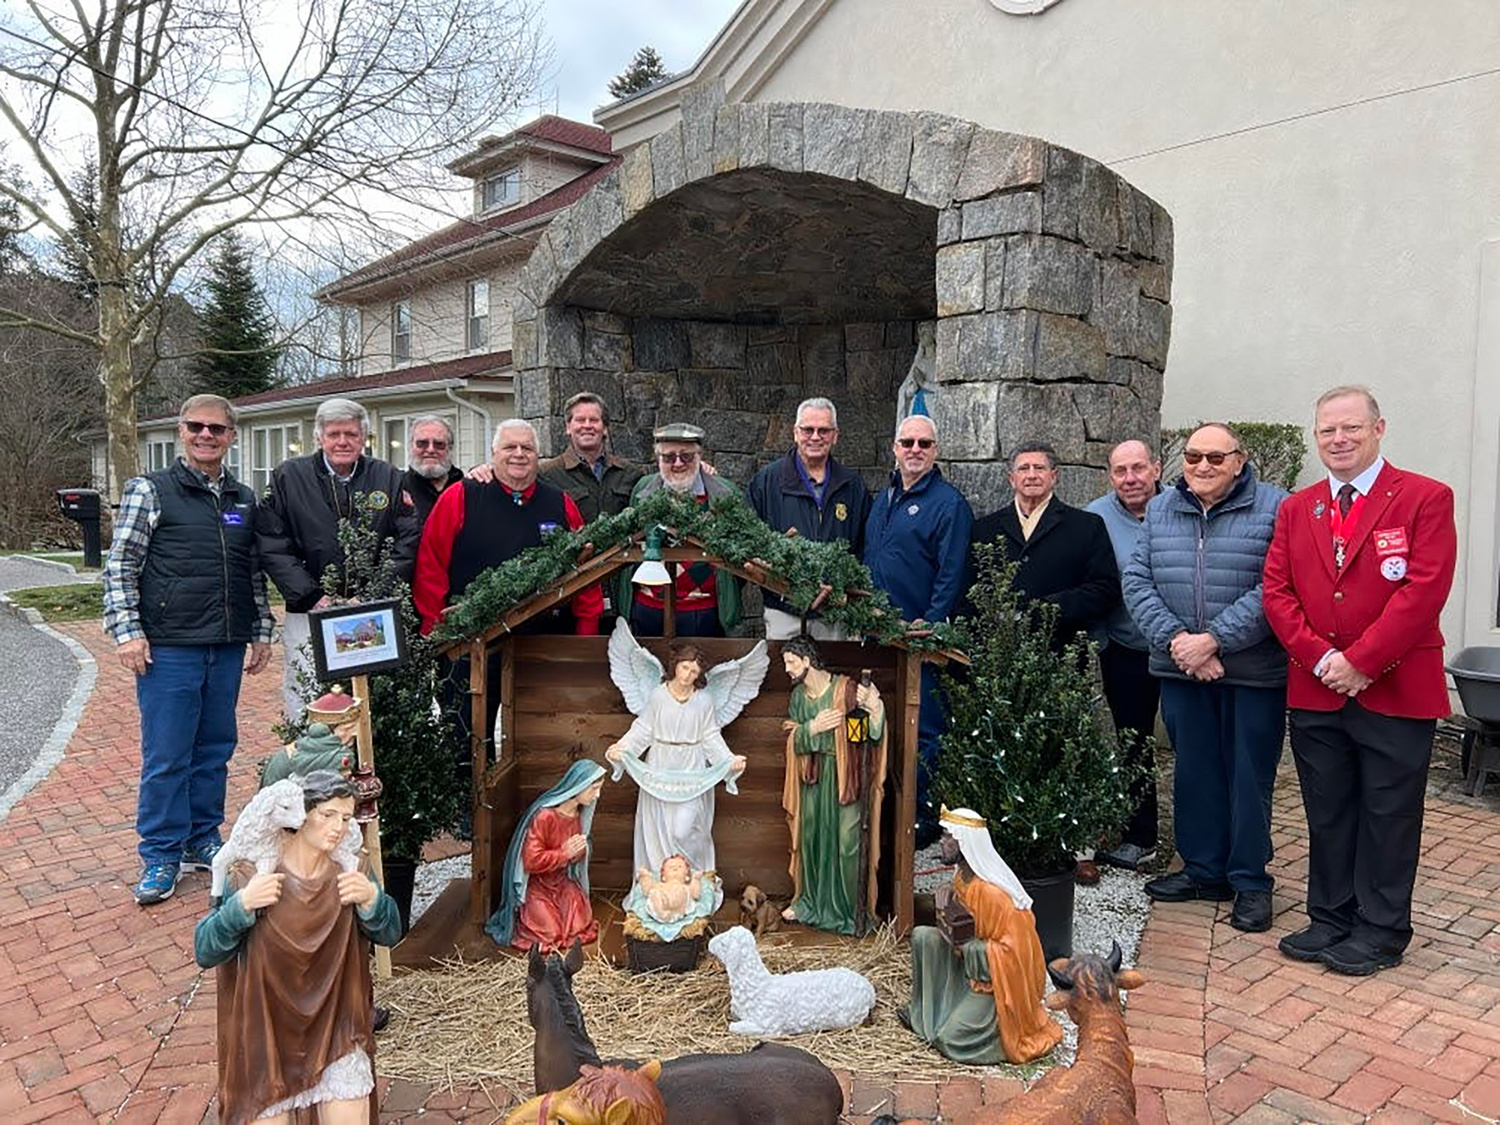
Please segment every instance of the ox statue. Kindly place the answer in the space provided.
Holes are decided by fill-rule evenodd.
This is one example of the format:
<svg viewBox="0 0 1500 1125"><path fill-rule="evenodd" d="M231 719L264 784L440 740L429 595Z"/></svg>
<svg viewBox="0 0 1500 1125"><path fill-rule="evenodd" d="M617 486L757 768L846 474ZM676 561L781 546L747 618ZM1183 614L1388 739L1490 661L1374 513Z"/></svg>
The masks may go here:
<svg viewBox="0 0 1500 1125"><path fill-rule="evenodd" d="M837 1125L843 1106L843 1091L832 1072L807 1051L776 1044L762 1044L740 1054L693 1054L662 1062L655 1084L671 1125ZM590 1038L571 981L583 964L582 944L575 942L565 958L555 953L543 957L534 948L529 955L527 987L528 1016L534 1031L534 1087L539 1095L553 1093L546 1106L538 1098L514 1112L508 1121L516 1124L575 1120L555 1110L559 1093L602 1066L605 1071L646 1069L633 1060L609 1060L605 1066ZM653 1121L646 1110L631 1108L633 1116L599 1117L609 1125ZM618 1098L600 1105L606 1112ZM588 1095L598 1101L605 1096L591 1091ZM530 1115L515 1116L528 1106ZM594 1120L580 1115L578 1122Z"/></svg>
<svg viewBox="0 0 1500 1125"><path fill-rule="evenodd" d="M1122 951L1115 941L1107 958L1085 953L1050 963L1047 971L1057 989L1045 1002L1053 1010L1065 1009L1078 1028L1077 1059L1071 1067L1052 1069L1025 1093L978 1117L974 1125L1132 1125L1137 1121L1133 1071L1133 1059L1120 1002L1120 992L1144 985L1144 978L1134 969L1121 970Z"/></svg>

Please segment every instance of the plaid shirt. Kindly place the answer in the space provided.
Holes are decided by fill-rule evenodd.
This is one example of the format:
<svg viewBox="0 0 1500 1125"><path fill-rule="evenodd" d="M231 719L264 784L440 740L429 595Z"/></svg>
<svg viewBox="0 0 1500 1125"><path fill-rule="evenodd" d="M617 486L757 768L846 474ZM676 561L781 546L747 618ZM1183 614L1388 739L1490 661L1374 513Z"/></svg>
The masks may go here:
<svg viewBox="0 0 1500 1125"><path fill-rule="evenodd" d="M104 566L104 630L119 643L146 639L139 612L139 584L141 571L150 545L151 536L161 515L160 498L155 484L145 475L127 481L115 520L113 544ZM256 642L271 642L275 620L270 609L264 572L257 568L252 577L252 588L258 617L252 638ZM223 476L215 480L190 467L191 471L217 496L221 495Z"/></svg>

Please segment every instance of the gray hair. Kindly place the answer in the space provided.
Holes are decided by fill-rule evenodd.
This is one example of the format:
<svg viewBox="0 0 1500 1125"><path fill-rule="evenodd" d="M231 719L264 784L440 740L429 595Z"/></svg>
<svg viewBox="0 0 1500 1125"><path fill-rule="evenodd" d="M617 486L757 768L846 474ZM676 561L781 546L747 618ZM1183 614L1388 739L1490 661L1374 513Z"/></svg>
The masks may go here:
<svg viewBox="0 0 1500 1125"><path fill-rule="evenodd" d="M424 414L410 421L408 432L413 434L419 426L438 424L444 428L450 448L454 445L455 435L452 425L444 418L435 414Z"/></svg>
<svg viewBox="0 0 1500 1125"><path fill-rule="evenodd" d="M898 420L893 436L893 441L899 440L901 436L901 430L905 423L914 419L925 421L931 427L933 440L938 441L939 435L937 423L931 416L923 414L910 414L903 418Z"/></svg>
<svg viewBox="0 0 1500 1125"><path fill-rule="evenodd" d="M806 399L798 405L794 418L794 423L799 423L804 412L810 410L825 410L831 414L833 428L838 429L837 408L829 398L819 396Z"/></svg>
<svg viewBox="0 0 1500 1125"><path fill-rule="evenodd" d="M370 432L369 415L365 408L353 400L345 398L329 398L319 405L315 414L314 429L315 439L321 440L326 425L331 422L352 421L359 423L362 436L368 436Z"/></svg>
<svg viewBox="0 0 1500 1125"><path fill-rule="evenodd" d="M1025 442L1013 450L1009 458L1009 465L1013 470L1018 458L1024 454L1039 453L1047 458L1049 470L1055 470L1058 465L1058 457L1056 451L1050 444L1037 440Z"/></svg>
<svg viewBox="0 0 1500 1125"><path fill-rule="evenodd" d="M524 430L530 435L534 448L538 448L538 437L536 429L530 422L520 418L512 418L501 421L497 426L491 444L492 452L498 449L501 443L501 433L506 430Z"/></svg>
<svg viewBox="0 0 1500 1125"><path fill-rule="evenodd" d="M1372 392L1365 385L1347 384L1333 387L1321 394L1315 402L1315 417L1318 410L1328 402L1339 398L1355 396L1364 398L1372 419L1377 420L1381 418L1380 408L1378 402Z"/></svg>
<svg viewBox="0 0 1500 1125"><path fill-rule="evenodd" d="M190 411L201 408L212 408L221 411L231 428L237 428L237 412L229 400L219 395L206 393L193 395L183 402L179 410L178 421L182 421Z"/></svg>

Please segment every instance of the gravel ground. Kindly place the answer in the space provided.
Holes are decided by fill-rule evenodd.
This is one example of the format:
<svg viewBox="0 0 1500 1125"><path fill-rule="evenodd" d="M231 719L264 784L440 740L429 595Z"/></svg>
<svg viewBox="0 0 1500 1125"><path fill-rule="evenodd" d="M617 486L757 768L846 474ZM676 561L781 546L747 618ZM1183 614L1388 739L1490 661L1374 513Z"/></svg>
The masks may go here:
<svg viewBox="0 0 1500 1125"><path fill-rule="evenodd" d="M410 917L413 925L437 899L450 881L456 878L468 878L471 870L469 855L460 855L422 864L417 868Z"/></svg>

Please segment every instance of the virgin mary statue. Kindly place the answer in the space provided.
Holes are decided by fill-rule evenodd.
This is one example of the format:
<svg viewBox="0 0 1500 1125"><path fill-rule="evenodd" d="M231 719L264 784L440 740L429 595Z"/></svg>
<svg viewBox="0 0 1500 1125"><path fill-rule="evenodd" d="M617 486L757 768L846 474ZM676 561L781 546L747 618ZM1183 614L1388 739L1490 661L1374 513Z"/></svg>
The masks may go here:
<svg viewBox="0 0 1500 1125"><path fill-rule="evenodd" d="M576 939L588 944L598 935L589 897L588 864L591 850L590 833L595 806L603 785L605 769L592 760L575 760L561 780L534 801L521 820L507 850L502 873L502 899L485 928L498 944L526 950L536 947L543 953L568 949Z"/></svg>

